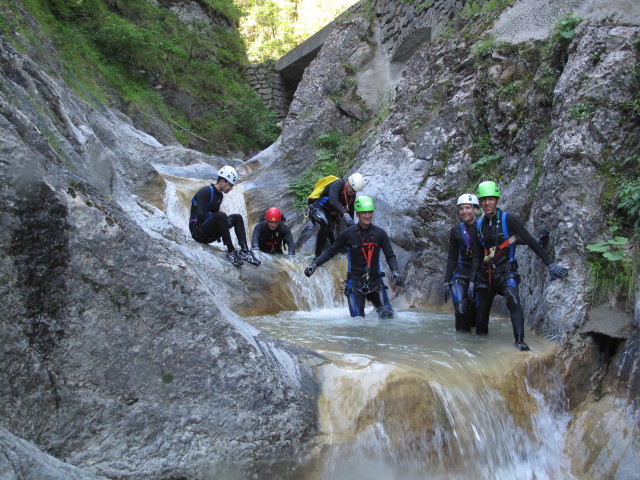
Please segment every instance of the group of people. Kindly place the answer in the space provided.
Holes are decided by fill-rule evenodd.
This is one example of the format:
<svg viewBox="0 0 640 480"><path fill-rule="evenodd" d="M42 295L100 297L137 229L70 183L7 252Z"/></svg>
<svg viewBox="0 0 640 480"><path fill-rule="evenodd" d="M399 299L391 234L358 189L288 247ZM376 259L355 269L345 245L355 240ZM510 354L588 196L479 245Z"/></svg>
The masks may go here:
<svg viewBox="0 0 640 480"><path fill-rule="evenodd" d="M320 227L316 239L315 260L303 271L308 278L314 273L317 267L325 263L338 253L347 250L348 268L345 292L352 317L363 316L366 299L373 304L379 316L383 318L393 318L393 312L383 279L385 275L380 264L380 251L382 251L392 272L392 279L395 285L402 286L396 258L386 232L373 224L374 206L373 199L367 196L355 197L364 187L365 182L362 174L354 173L346 179L334 179L309 203L309 213L312 223ZM257 265L261 263L252 250L273 254L282 254L286 248L288 255L295 255L295 244L290 230L284 222L285 218L278 208L272 207L267 210L264 217L254 228L250 250L247 244L246 229L241 215L225 213L219 210L224 194L228 194L236 184L239 177L237 172L232 166L224 166L218 172L216 182L197 191L192 200L189 225L192 238L201 243L223 242L227 249L227 257L234 266L241 266L245 262ZM233 228L240 247L239 251L235 249L229 232ZM340 233L336 234L343 219L347 227ZM357 215L357 224L353 215Z"/></svg>
<svg viewBox="0 0 640 480"><path fill-rule="evenodd" d="M499 209L500 190L493 181L484 181L478 186L477 194L465 193L458 198L457 205L460 222L451 229L444 285L444 300L452 299L455 311L455 330L470 333L472 326L479 335L487 335L490 311L496 294L505 297L511 319L516 347L523 351L530 349L524 341L524 316L518 288L520 281L515 253L516 245L528 245L547 266L552 279L564 278L569 270L555 263L515 216ZM348 263L345 292L351 317L364 316L365 301L371 302L380 318L393 318L393 311L387 293L381 262L381 251L391 271L393 283L399 287L403 282L391 243L386 232L373 223L375 207L372 197L356 194L364 188L365 182L361 174L355 173L345 179L331 179L315 198L310 198L309 215L313 224L319 227L316 242L314 260L303 271L310 278L319 266L323 265L338 253L346 251ZM199 190L193 197L189 226L193 239L205 244L221 240L227 248L227 257L233 265L240 266L245 262L257 265L261 263L252 250L273 254L295 254L295 243L281 211L275 207L269 208L254 229L250 249L247 244L246 230L241 215L221 212L220 207L224 194L228 194L238 181L238 173L232 166L224 166L219 170L216 182ZM229 235L233 227L241 251L236 250ZM344 219L346 227L338 234L339 226ZM481 208L483 216L477 217Z"/></svg>
<svg viewBox="0 0 640 480"><path fill-rule="evenodd" d="M497 205L502 194L494 182L486 181L479 184L477 194L465 193L458 198L457 207L461 222L451 229L447 265L444 282L444 299L446 303L451 296L455 311L455 327L457 331L470 332L473 326L479 335L487 335L490 312L495 296L500 295L505 298L510 315L516 347L523 352L530 349L524 341L524 315L518 288L520 281L515 253L517 245L527 245L546 265L552 280L566 277L568 269L555 263L515 215L500 210ZM478 219L477 212L482 209L482 216Z"/></svg>

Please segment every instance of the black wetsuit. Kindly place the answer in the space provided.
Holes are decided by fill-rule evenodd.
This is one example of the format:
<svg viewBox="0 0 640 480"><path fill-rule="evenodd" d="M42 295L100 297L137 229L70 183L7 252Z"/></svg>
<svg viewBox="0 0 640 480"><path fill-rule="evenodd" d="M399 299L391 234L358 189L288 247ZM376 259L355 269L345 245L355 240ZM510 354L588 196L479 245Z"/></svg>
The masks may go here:
<svg viewBox="0 0 640 480"><path fill-rule="evenodd" d="M472 279L478 273L476 293L476 333L481 334L488 333L489 316L493 300L496 294L504 296L509 310L516 343L524 340L524 314L519 295L518 286L520 282L520 276L517 272L518 266L515 258L516 242L499 250L490 262L483 262L486 251L492 247L500 245L512 235L517 235L519 244L527 244L547 266L552 263L551 258L531 235L517 217L497 209L496 214L490 218L483 217L477 220L478 229L473 248L472 266L470 274Z"/></svg>
<svg viewBox="0 0 640 480"><path fill-rule="evenodd" d="M475 302L469 300L467 293L471 270L473 243L476 236L476 223L468 224L462 222L450 229L449 246L446 271L444 281L450 285L452 299L455 311L455 331L470 331L470 327L475 326Z"/></svg>
<svg viewBox="0 0 640 480"><path fill-rule="evenodd" d="M274 253L283 254L283 244L285 244L289 255L295 255L295 244L290 230L287 225L280 221L276 229L272 230L268 228L268 222L265 219L257 224L254 228L252 236L252 248L258 248L263 252L272 254Z"/></svg>
<svg viewBox="0 0 640 480"><path fill-rule="evenodd" d="M348 298L350 312L352 317L364 316L364 310L365 300L369 300L374 306L381 317L390 318L394 315L389 301L383 279L384 275L380 266L380 251L384 253L387 263L392 272L398 271L397 260L387 234L382 228L372 225L367 230L357 224L345 229L337 238L314 262L318 266L325 263L345 247L348 259L348 274L345 291Z"/></svg>
<svg viewBox="0 0 640 480"><path fill-rule="evenodd" d="M334 242L342 217L347 212L351 218L354 219L354 204L355 196L348 196L346 192L346 180L336 180L325 187L325 188L318 198L310 207L310 217L313 223L320 227L317 235L315 252L316 258L321 254L328 239L330 244Z"/></svg>
<svg viewBox="0 0 640 480"><path fill-rule="evenodd" d="M229 230L233 227L237 238L241 246L247 246L246 233L243 220L241 214L234 214L228 215L220 210L220 206L223 200L224 193L218 191L212 183L211 185L200 189L193 197L190 216L189 226L192 237L197 241L201 243L210 243L222 238L222 241L229 251L235 250L231 238Z"/></svg>

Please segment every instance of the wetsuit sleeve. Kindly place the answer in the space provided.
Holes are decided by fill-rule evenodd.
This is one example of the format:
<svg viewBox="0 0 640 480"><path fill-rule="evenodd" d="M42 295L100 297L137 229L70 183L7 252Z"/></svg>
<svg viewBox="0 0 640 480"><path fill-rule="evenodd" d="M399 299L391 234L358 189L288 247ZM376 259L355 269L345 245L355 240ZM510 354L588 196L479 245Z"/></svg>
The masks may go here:
<svg viewBox="0 0 640 480"><path fill-rule="evenodd" d="M295 253L295 243L290 229L286 225L282 224L280 224L281 229L284 236L284 242L286 242L288 254L290 255L294 255Z"/></svg>
<svg viewBox="0 0 640 480"><path fill-rule="evenodd" d="M266 221L262 221L257 224L254 228L252 236L251 245L252 248L259 248L259 239L266 226Z"/></svg>
<svg viewBox="0 0 640 480"><path fill-rule="evenodd" d="M340 197L343 193L343 190L345 182L344 180L336 180L329 185L329 190L328 201L324 205L325 208L329 210L337 213L341 215L345 214L345 209L339 201Z"/></svg>
<svg viewBox="0 0 640 480"><path fill-rule="evenodd" d="M508 231L512 234L516 234L522 244L528 245L534 252L547 266L553 262L551 258L547 253L532 236L526 229L520 220L516 217L507 213L506 218Z"/></svg>
<svg viewBox="0 0 640 480"><path fill-rule="evenodd" d="M460 227L456 226L451 229L450 233L449 242L449 248L447 258L446 270L444 279L444 283L448 283L451 279L458 261L459 254L459 250L458 243L455 237L455 229Z"/></svg>
<svg viewBox="0 0 640 480"><path fill-rule="evenodd" d="M211 190L208 186L202 188L197 192L195 196L196 203L195 212L195 218L199 221L197 222L202 222L212 215L212 212L207 210L207 205L211 199Z"/></svg>
<svg viewBox="0 0 640 480"><path fill-rule="evenodd" d="M392 272L398 272L398 267L397 260L390 241L387 234L384 230L381 230L381 246L387 262Z"/></svg>
<svg viewBox="0 0 640 480"><path fill-rule="evenodd" d="M338 253L347 244L347 240L349 233L354 227L349 227L341 232L333 244L323 251L321 255L312 262L319 266L325 263Z"/></svg>

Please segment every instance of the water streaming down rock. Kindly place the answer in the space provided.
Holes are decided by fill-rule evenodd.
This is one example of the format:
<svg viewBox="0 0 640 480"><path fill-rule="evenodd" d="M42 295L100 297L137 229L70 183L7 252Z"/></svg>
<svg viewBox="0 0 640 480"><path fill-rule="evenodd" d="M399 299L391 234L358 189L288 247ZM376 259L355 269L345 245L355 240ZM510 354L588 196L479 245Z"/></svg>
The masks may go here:
<svg viewBox="0 0 640 480"><path fill-rule="evenodd" d="M365 318L351 319L345 307L331 307L308 312L290 312L268 317L253 317L246 319L268 334L315 349L332 361L319 369L323 392L319 405L322 448L317 467L307 478L336 479L502 478L517 479L571 478L569 458L564 453L565 430L569 420L562 385L545 364L555 350L554 345L539 337L529 337L534 353L523 355L514 348L510 323L503 319L493 318L491 336L485 337L455 333L450 313L400 311L392 321L378 319L370 307Z"/></svg>

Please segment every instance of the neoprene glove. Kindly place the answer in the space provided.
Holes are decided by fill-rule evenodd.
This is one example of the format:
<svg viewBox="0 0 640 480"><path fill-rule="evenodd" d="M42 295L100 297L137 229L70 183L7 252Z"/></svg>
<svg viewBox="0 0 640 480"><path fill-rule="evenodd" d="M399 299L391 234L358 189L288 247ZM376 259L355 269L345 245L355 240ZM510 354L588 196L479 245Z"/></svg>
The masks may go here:
<svg viewBox="0 0 640 480"><path fill-rule="evenodd" d="M559 265L555 263L551 263L548 267L549 273L552 279L553 280L563 278L567 276L568 272L568 268Z"/></svg>
<svg viewBox="0 0 640 480"><path fill-rule="evenodd" d="M346 214L344 216L346 225L347 227L352 226L354 225L354 221L353 219L350 215Z"/></svg>
<svg viewBox="0 0 640 480"><path fill-rule="evenodd" d="M473 300L475 297L475 282L470 282L468 287L468 291L467 294L469 299Z"/></svg>
<svg viewBox="0 0 640 480"><path fill-rule="evenodd" d="M392 273L392 280L394 284L395 285L399 287L403 286L403 282L404 283L399 272L395 271L393 272Z"/></svg>
<svg viewBox="0 0 640 480"><path fill-rule="evenodd" d="M444 299L445 303L447 303L450 295L450 286L447 282L444 286Z"/></svg>
<svg viewBox="0 0 640 480"><path fill-rule="evenodd" d="M315 271L317 267L315 263L313 263L306 267L305 271L304 269L304 274L308 277L310 277Z"/></svg>

